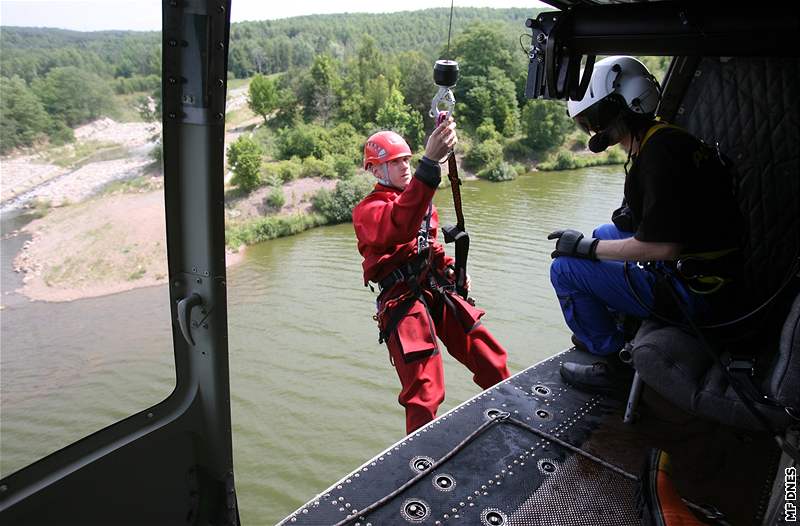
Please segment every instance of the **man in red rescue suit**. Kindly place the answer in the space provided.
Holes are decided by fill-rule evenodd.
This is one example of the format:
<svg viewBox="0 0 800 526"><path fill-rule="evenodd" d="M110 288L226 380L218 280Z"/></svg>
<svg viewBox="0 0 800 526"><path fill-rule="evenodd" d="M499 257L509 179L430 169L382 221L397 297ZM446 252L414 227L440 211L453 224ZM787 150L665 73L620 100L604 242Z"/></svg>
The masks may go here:
<svg viewBox="0 0 800 526"><path fill-rule="evenodd" d="M412 177L410 167L411 150L403 138L391 131L378 132L369 138L365 146L364 167L378 179L376 186L353 210L353 223L363 261L364 280L378 283L381 292L377 300L380 341L385 341L402 386L398 401L406 409L406 429L409 434L434 419L445 394L442 361L436 336L443 342L449 352L472 372L475 383L486 389L509 376L506 351L480 322L483 311L474 307L454 292L451 266L453 258L446 256L443 246L437 241L438 214L431 201L441 179L439 163L456 143L455 123L449 120L437 127L428 140L424 156Z"/></svg>

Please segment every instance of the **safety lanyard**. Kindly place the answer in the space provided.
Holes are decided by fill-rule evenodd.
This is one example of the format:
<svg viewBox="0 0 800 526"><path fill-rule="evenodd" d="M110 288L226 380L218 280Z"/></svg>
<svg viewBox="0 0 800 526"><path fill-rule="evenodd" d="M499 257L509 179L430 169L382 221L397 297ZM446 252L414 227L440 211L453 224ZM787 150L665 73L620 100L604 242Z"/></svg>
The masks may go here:
<svg viewBox="0 0 800 526"><path fill-rule="evenodd" d="M429 232L433 205L431 200L428 206L427 212L421 223L417 238L417 254L423 254L428 249L429 243Z"/></svg>

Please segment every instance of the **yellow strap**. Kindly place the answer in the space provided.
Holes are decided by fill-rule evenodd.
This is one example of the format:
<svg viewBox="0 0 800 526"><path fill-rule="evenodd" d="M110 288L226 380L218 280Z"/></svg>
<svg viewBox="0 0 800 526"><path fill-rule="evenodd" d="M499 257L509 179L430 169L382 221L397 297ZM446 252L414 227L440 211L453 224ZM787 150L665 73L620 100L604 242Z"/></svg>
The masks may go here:
<svg viewBox="0 0 800 526"><path fill-rule="evenodd" d="M668 128L680 130L684 130L681 127L674 125L662 122L654 125L647 131L639 147L639 151L640 153L646 143L650 138L653 135L658 131L664 129Z"/></svg>

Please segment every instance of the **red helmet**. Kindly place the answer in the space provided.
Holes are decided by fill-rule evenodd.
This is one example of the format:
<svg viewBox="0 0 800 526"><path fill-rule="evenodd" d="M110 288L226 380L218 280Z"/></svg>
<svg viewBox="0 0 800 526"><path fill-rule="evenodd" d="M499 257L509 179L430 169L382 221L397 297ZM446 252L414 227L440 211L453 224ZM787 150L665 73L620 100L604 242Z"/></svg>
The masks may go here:
<svg viewBox="0 0 800 526"><path fill-rule="evenodd" d="M410 147L400 135L392 131L382 131L374 134L368 138L364 148L364 169L367 170L371 164L378 165L396 159L403 157L411 157L412 153Z"/></svg>

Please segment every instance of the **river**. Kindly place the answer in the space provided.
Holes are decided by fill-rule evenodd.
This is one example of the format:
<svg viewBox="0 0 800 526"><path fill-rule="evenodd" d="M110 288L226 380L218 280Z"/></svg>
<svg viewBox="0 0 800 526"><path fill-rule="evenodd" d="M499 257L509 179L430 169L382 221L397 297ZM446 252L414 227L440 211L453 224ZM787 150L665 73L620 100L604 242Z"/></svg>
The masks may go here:
<svg viewBox="0 0 800 526"><path fill-rule="evenodd" d="M296 236L271 241L249 248L244 261L228 270L228 284L233 437L237 491L243 524L269 524L277 521L367 459L403 436L404 413L396 401L399 385L384 348L378 345L373 315L375 295L362 285L360 263L351 224L318 228ZM64 303L29 302L13 293L19 279L10 269L13 254L25 239L14 237L2 241L1 381L2 413L0 440L0 472L3 476L85 435L163 399L171 391L174 380L167 288L162 286ZM549 263L553 242L545 239L550 231L570 226L588 233L618 206L622 192L621 166L528 174L505 184L471 180L461 187L471 241L470 266L474 296L487 314L483 320L509 351L512 374L567 347L570 339L549 281ZM467 370L446 354L447 397L442 412L479 392ZM442 223L455 222L450 191L445 189L435 197ZM17 226L4 219L4 234Z"/></svg>

